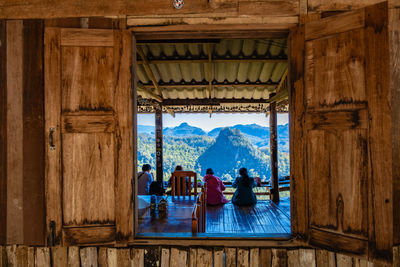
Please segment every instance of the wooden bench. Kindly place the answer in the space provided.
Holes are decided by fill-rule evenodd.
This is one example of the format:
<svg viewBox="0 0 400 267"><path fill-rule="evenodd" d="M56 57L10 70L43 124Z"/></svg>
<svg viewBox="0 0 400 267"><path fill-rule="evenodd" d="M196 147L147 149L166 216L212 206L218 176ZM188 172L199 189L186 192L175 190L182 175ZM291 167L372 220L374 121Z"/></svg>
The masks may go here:
<svg viewBox="0 0 400 267"><path fill-rule="evenodd" d="M193 208L192 215L192 232L193 234L200 233L204 233L206 230L206 218L207 196L207 183L204 183L204 185L200 193L197 195L195 203Z"/></svg>

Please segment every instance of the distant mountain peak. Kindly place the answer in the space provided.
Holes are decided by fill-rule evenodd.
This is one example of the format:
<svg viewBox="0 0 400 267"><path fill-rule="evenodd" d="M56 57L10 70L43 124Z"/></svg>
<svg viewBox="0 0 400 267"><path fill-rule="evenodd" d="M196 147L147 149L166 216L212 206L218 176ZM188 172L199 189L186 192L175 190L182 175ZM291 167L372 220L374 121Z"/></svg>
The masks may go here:
<svg viewBox="0 0 400 267"><path fill-rule="evenodd" d="M192 126L185 122L183 122L178 126L164 129L164 135L170 136L183 137L195 135L201 135L199 136L206 135L206 134L207 133L200 128Z"/></svg>

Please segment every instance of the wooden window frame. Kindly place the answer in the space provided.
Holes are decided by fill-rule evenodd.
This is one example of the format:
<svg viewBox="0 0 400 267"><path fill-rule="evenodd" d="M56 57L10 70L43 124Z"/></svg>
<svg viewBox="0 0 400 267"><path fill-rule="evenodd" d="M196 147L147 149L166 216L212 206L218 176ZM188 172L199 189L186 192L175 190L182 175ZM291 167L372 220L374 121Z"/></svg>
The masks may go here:
<svg viewBox="0 0 400 267"><path fill-rule="evenodd" d="M294 25L277 26L265 25L261 24L257 26L251 25L178 25L147 27L134 27L130 28L132 35L132 74L133 72L132 83L133 92L132 97L133 109L132 113L133 117L133 144L137 144L137 105L136 70L136 41L146 40L157 41L161 41L171 39L221 39L225 38L230 39L243 39L284 38L289 39L289 28ZM131 245L197 245L220 246L246 246L269 247L295 247L305 244L290 233L290 237L269 236L244 238L242 237L205 237L201 236L183 237L146 237L138 236L138 219L137 207L134 203L133 210L134 222L133 239L128 243ZM137 203L137 188L133 185L133 198L135 203ZM137 159L137 145L133 148L134 158ZM134 170L137 170L137 162L136 159L134 163ZM293 216L290 217L291 227L293 227ZM292 156L291 150L288 155Z"/></svg>

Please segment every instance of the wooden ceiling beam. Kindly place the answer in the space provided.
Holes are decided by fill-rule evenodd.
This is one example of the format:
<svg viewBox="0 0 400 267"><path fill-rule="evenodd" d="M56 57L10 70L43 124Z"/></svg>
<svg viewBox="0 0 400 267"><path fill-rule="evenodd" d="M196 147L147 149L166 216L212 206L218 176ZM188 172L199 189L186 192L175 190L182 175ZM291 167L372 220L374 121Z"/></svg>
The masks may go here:
<svg viewBox="0 0 400 267"><path fill-rule="evenodd" d="M288 59L286 58L258 58L260 59L251 58L245 59L247 58L241 58L239 59L212 59L213 64L214 63L283 63L288 61ZM148 64L157 64L178 63L209 63L209 59L163 59L161 60L147 60ZM146 62L142 60L138 60L136 64L146 64Z"/></svg>
<svg viewBox="0 0 400 267"><path fill-rule="evenodd" d="M150 67L149 63L141 47L139 46L137 46L137 51L141 58L144 63L143 65L146 72L149 77L150 78L157 93L161 98L163 97L162 92L158 85L158 83L155 77L153 72Z"/></svg>
<svg viewBox="0 0 400 267"><path fill-rule="evenodd" d="M212 96L212 88L213 86L212 81L214 80L213 73L212 55L212 48L211 44L208 44L208 76L209 84L208 88L209 98L213 97Z"/></svg>
<svg viewBox="0 0 400 267"><path fill-rule="evenodd" d="M237 104L263 104L268 103L271 101L268 99L228 99L206 98L204 99L163 99L162 105L165 106L188 106L192 105L207 106L213 106L223 104L230 104L228 103Z"/></svg>
<svg viewBox="0 0 400 267"><path fill-rule="evenodd" d="M163 100L161 96L156 94L152 91L150 90L152 89L141 87L143 86L137 86L138 90L140 90L144 91L148 94L155 100L161 103Z"/></svg>
<svg viewBox="0 0 400 267"><path fill-rule="evenodd" d="M283 86L286 81L286 80L288 73L288 69L287 67L283 75L282 76L278 86L276 90L277 93L281 90Z"/></svg>
<svg viewBox="0 0 400 267"><path fill-rule="evenodd" d="M218 84L213 84L213 88L222 88L226 87L241 88L255 88L253 87L260 88L264 88L269 90L275 90L279 83L268 83L250 84L246 84L224 83L216 83ZM159 85L157 86L161 89L167 89L186 88L190 88L194 89L199 88L208 88L210 84L167 84L165 85ZM155 87L152 85L140 85L140 87L148 89L151 89Z"/></svg>

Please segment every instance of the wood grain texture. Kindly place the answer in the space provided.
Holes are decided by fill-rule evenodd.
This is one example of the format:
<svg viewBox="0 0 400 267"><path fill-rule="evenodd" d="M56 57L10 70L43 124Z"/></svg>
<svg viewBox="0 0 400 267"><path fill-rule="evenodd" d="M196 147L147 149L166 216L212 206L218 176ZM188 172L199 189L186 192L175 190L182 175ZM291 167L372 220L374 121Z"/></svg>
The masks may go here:
<svg viewBox="0 0 400 267"><path fill-rule="evenodd" d="M114 104L114 89L115 85L113 64L114 56L114 52L112 47L82 47L75 46L71 47L62 47L61 55L62 65L61 69L62 75L62 112L97 111L95 110L108 111L113 110Z"/></svg>
<svg viewBox="0 0 400 267"><path fill-rule="evenodd" d="M349 256L341 254L336 254L336 263L338 267L352 267L353 265L353 259Z"/></svg>
<svg viewBox="0 0 400 267"><path fill-rule="evenodd" d="M64 134L62 139L63 145L63 154L62 158L63 166L63 219L64 225L112 224L115 224L115 202L114 175L115 171L114 160L114 153L115 149L114 138L111 134L106 133L82 134Z"/></svg>
<svg viewBox="0 0 400 267"><path fill-rule="evenodd" d="M365 47L366 61L366 83L368 104L370 111L369 137L370 151L370 168L371 182L368 186L370 190L371 207L372 215L369 219L370 225L370 258L384 260L388 262L392 262L393 232L393 188L392 155L391 130L392 125L391 116L390 69L389 39L388 28L388 9L387 2L365 8L366 16L365 42L369 45Z"/></svg>
<svg viewBox="0 0 400 267"><path fill-rule="evenodd" d="M316 263L315 250L313 249L299 249L299 266L303 266L316 267Z"/></svg>
<svg viewBox="0 0 400 267"><path fill-rule="evenodd" d="M196 267L197 265L196 266L197 253L197 249L193 248L190 248L189 251L189 267Z"/></svg>
<svg viewBox="0 0 400 267"><path fill-rule="evenodd" d="M252 267L259 267L260 265L260 249L258 248L252 248L250 249L249 262L249 266Z"/></svg>
<svg viewBox="0 0 400 267"><path fill-rule="evenodd" d="M47 237L51 236L50 229L50 224L53 220L55 224L55 240L51 240L56 244L61 241L62 218L61 195L61 137L60 133L61 125L61 90L60 86L61 82L61 75L59 70L61 69L60 54L61 50L60 43L60 29L45 29L45 142L46 146L45 153L45 186L46 208L46 221ZM54 128L53 143L56 149L51 151L49 144L50 144L50 128Z"/></svg>
<svg viewBox="0 0 400 267"><path fill-rule="evenodd" d="M117 249L117 258L118 266L124 267L128 267L132 265L131 258L131 250L129 249ZM142 253L138 253L135 251L136 254L133 255L137 258L140 257ZM141 257L140 262L140 263L143 263L143 257ZM143 265L141 264L138 265L136 265L134 266L143 267Z"/></svg>
<svg viewBox="0 0 400 267"><path fill-rule="evenodd" d="M367 190L368 175L367 168L367 131L355 129L341 132L332 132L317 130L308 131L307 153L307 157L309 161L309 187L308 189L310 202L309 225L317 228L355 235L366 240L368 236L368 209L367 205L368 201Z"/></svg>
<svg viewBox="0 0 400 267"><path fill-rule="evenodd" d="M102 226L98 227L79 227L63 228L63 241L65 244L76 245L95 244L106 243L104 244L115 242L115 226Z"/></svg>
<svg viewBox="0 0 400 267"><path fill-rule="evenodd" d="M275 16L282 16L299 15L299 1L291 0L289 1L238 1L238 11L239 15L259 15L266 16L270 15Z"/></svg>
<svg viewBox="0 0 400 267"><path fill-rule="evenodd" d="M288 267L300 266L299 257L299 250L289 250L287 251L288 261Z"/></svg>
<svg viewBox="0 0 400 267"><path fill-rule="evenodd" d="M148 265L146 265L144 264L145 260L144 261L145 255L145 250L143 249L132 249L132 261L134 266L143 267L147 267L147 266L151 267Z"/></svg>
<svg viewBox="0 0 400 267"><path fill-rule="evenodd" d="M289 54L290 62L289 66L290 88L289 98L290 118L289 123L290 137L290 166L291 188L291 226L292 234L298 238L306 239L308 224L308 214L306 180L305 167L306 163L304 155L304 151L306 150L305 141L304 125L305 109L304 69L305 53L304 27L300 26L295 28L291 29L289 43Z"/></svg>
<svg viewBox="0 0 400 267"><path fill-rule="evenodd" d="M69 246L68 249L68 266L71 267L80 267L80 260L79 247L73 246Z"/></svg>
<svg viewBox="0 0 400 267"><path fill-rule="evenodd" d="M332 267L336 267L336 264L335 253L327 251L328 250L317 249L316 252L316 263L317 267L323 267L321 266Z"/></svg>
<svg viewBox="0 0 400 267"><path fill-rule="evenodd" d="M152 246L144 249L144 265L147 267L147 266L152 267L157 267L160 265L161 249L161 248L156 246Z"/></svg>
<svg viewBox="0 0 400 267"><path fill-rule="evenodd" d="M50 249L48 248L42 247L38 247L37 249L36 247L35 262L35 266L38 267L49 267L51 266Z"/></svg>
<svg viewBox="0 0 400 267"><path fill-rule="evenodd" d="M319 38L339 33L356 29L363 28L365 19L363 10L359 10L355 11L349 12L343 14L326 18L322 20L312 21L306 24L305 29L305 39L310 40Z"/></svg>
<svg viewBox="0 0 400 267"><path fill-rule="evenodd" d="M225 266L235 266L236 264L236 248L225 248Z"/></svg>
<svg viewBox="0 0 400 267"><path fill-rule="evenodd" d="M198 248L197 251L196 266L199 267L212 267L213 262L212 251L204 248Z"/></svg>
<svg viewBox="0 0 400 267"><path fill-rule="evenodd" d="M224 265L224 250L220 248L214 248L213 257L214 263L214 267L223 267Z"/></svg>
<svg viewBox="0 0 400 267"><path fill-rule="evenodd" d="M284 249L272 249L272 267L283 267L287 266L287 251Z"/></svg>
<svg viewBox="0 0 400 267"><path fill-rule="evenodd" d="M170 265L173 266L181 266L183 267L188 266L188 252L185 250L183 250L175 248L171 248L170 261Z"/></svg>
<svg viewBox="0 0 400 267"><path fill-rule="evenodd" d="M311 108L333 106L345 103L349 103L362 102L366 101L365 78L364 65L365 59L364 44L364 31L360 29L352 31L340 33L329 38L323 38L310 41L306 43L306 56L305 67L307 71L307 77L305 81L307 105ZM320 21L316 21L312 23L320 23Z"/></svg>
<svg viewBox="0 0 400 267"><path fill-rule="evenodd" d="M107 258L106 266L112 267L116 267L118 266L117 249L115 248L107 248L106 254Z"/></svg>
<svg viewBox="0 0 400 267"><path fill-rule="evenodd" d="M269 125L270 131L269 130L270 144L270 160L271 176L270 180L271 184L271 189L272 201L275 203L279 203L280 200L279 195L278 171L278 148L277 137L278 139L277 132L277 115L276 102L270 103ZM276 95L271 93L270 97L274 97Z"/></svg>
<svg viewBox="0 0 400 267"><path fill-rule="evenodd" d="M272 261L272 253L271 249L266 249L262 248L261 250L260 248L260 263L261 267L271 267Z"/></svg>
<svg viewBox="0 0 400 267"><path fill-rule="evenodd" d="M310 232L310 244L315 245L322 248L340 250L338 249L351 253L355 255L368 255L368 241L350 237L333 233L312 229Z"/></svg>
<svg viewBox="0 0 400 267"><path fill-rule="evenodd" d="M68 265L68 247L53 247L52 249L51 247L52 253L52 265L54 266L67 267Z"/></svg>
<svg viewBox="0 0 400 267"><path fill-rule="evenodd" d="M169 267L170 265L170 250L167 248L162 248L161 253L161 262L160 266L163 267ZM196 266L195 264L194 266Z"/></svg>
<svg viewBox="0 0 400 267"><path fill-rule="evenodd" d="M132 116L132 109L131 64L132 64L130 55L131 51L131 33L127 31L115 31L114 52L114 77L118 77L116 80L115 111L117 115L117 119L118 127L116 132L117 140L117 150L116 155L117 159L116 196L116 232L117 240L122 241L127 241L133 235L133 220L132 197L132 191L131 180L134 174L133 169L134 162L132 153L133 149Z"/></svg>
<svg viewBox="0 0 400 267"><path fill-rule="evenodd" d="M333 10L337 11L338 10L346 11L351 10L357 9L371 5L372 5L383 1L379 0L351 0L353 1L345 0L309 0L307 1L308 5L308 12L321 12Z"/></svg>
<svg viewBox="0 0 400 267"><path fill-rule="evenodd" d="M10 245L12 246L8 246L5 248L6 256L5 254L6 262L6 266L16 266L17 264L17 256L16 258L17 245Z"/></svg>
<svg viewBox="0 0 400 267"><path fill-rule="evenodd" d="M105 247L102 247L98 249L98 263L99 267L106 267L110 266L114 267L116 265L112 265L108 264L107 254L107 250L109 250Z"/></svg>
<svg viewBox="0 0 400 267"><path fill-rule="evenodd" d="M7 224L7 156L7 76L6 72L7 60L7 52L6 29L6 20L0 20L0 41L2 45L0 47L0 138L0 205L0 244L6 244Z"/></svg>
<svg viewBox="0 0 400 267"><path fill-rule="evenodd" d="M16 252L16 256L17 262L16 266L28 266L28 247L24 246L18 246Z"/></svg>
<svg viewBox="0 0 400 267"><path fill-rule="evenodd" d="M249 251L250 250L246 249L239 248L237 251L237 261L236 266L241 267L249 267Z"/></svg>
<svg viewBox="0 0 400 267"><path fill-rule="evenodd" d="M345 111L346 110L336 111L308 112L307 112L305 120L306 122L306 128L310 130L331 130L340 129L342 130L359 128L357 129L367 129L368 125L368 111L365 109L362 110L356 109Z"/></svg>
<svg viewBox="0 0 400 267"><path fill-rule="evenodd" d="M94 47L107 46L112 47L114 44L113 32L109 30L95 29L90 29L86 30L80 29L65 29L65 28L61 30L61 46L90 46Z"/></svg>
<svg viewBox="0 0 400 267"><path fill-rule="evenodd" d="M400 267L400 248L399 246L395 246L393 249L393 267Z"/></svg>
<svg viewBox="0 0 400 267"><path fill-rule="evenodd" d="M95 247L88 247L80 249L80 256L81 266L84 267L97 267L98 265L97 248Z"/></svg>
<svg viewBox="0 0 400 267"><path fill-rule="evenodd" d="M101 114L93 116L63 116L62 121L62 132L65 133L110 133L115 131L115 119L112 114L108 115L99 115Z"/></svg>
<svg viewBox="0 0 400 267"><path fill-rule="evenodd" d="M8 21L6 26L7 34L7 118L7 210L7 244L20 244L24 242L23 221L23 22L19 20L14 21Z"/></svg>
<svg viewBox="0 0 400 267"><path fill-rule="evenodd" d="M400 9L391 9L389 12L389 35L390 57L390 73L391 101L392 123L392 152L393 184L393 215L394 227L393 232L394 240L394 244L400 244L400 170L400 152L400 105L397 104L400 103L400 50L399 46L400 42Z"/></svg>
<svg viewBox="0 0 400 267"><path fill-rule="evenodd" d="M23 190L24 198L23 202L24 222L24 245L45 245L45 219L44 164L44 150L45 146L44 135L45 130L44 113L44 75L43 71L44 45L44 26L42 20L25 20L23 23L23 49L24 53L23 74L23 153Z"/></svg>

